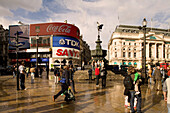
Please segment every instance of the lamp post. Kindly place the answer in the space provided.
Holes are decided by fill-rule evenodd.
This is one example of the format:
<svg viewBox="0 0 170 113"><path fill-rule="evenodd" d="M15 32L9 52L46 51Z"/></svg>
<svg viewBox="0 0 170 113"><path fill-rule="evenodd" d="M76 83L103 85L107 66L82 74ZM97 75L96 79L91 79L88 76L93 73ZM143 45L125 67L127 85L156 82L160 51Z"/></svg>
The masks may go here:
<svg viewBox="0 0 170 113"><path fill-rule="evenodd" d="M18 32L17 30L16 37L16 52L17 64L17 90L20 90L19 85L19 74L18 70L19 72L18 67Z"/></svg>
<svg viewBox="0 0 170 113"><path fill-rule="evenodd" d="M143 76L145 79L144 83L145 82L146 83L147 82L146 69L146 31L147 23L146 18L144 18L142 23L143 27L144 38L143 42L144 44L142 54L142 72Z"/></svg>
<svg viewBox="0 0 170 113"><path fill-rule="evenodd" d="M38 26L36 26L35 30L37 34L36 39L36 77L38 77L38 41L39 37L38 34L40 31L40 27Z"/></svg>

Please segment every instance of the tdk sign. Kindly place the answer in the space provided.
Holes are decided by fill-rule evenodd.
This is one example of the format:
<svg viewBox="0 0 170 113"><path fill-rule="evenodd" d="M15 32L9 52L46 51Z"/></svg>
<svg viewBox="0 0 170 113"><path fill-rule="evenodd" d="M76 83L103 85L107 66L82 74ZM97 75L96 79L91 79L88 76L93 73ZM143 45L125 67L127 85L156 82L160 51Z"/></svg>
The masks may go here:
<svg viewBox="0 0 170 113"><path fill-rule="evenodd" d="M53 39L53 47L63 47L74 48L79 50L80 48L80 43L78 39L69 37L61 36L54 36Z"/></svg>

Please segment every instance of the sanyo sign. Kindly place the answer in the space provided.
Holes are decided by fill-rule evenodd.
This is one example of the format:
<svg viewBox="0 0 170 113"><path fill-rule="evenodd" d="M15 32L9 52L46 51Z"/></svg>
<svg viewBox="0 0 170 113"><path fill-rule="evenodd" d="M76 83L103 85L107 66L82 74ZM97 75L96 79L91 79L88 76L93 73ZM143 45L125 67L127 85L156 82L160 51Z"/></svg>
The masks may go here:
<svg viewBox="0 0 170 113"><path fill-rule="evenodd" d="M60 47L53 47L53 51L52 56L54 58L68 58L79 59L79 50L77 49L72 48Z"/></svg>

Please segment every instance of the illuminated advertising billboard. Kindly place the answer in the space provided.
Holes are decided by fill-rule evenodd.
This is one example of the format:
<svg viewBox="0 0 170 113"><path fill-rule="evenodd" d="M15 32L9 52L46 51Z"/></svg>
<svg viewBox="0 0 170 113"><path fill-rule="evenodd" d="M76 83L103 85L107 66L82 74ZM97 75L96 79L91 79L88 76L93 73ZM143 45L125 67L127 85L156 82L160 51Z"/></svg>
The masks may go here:
<svg viewBox="0 0 170 113"><path fill-rule="evenodd" d="M18 39L18 48L21 49L28 49L30 48L29 37L29 25L12 25L10 26L9 27L9 37L10 35L9 40L9 50L13 50L16 49L16 35L17 31L21 33L19 34Z"/></svg>
<svg viewBox="0 0 170 113"><path fill-rule="evenodd" d="M66 23L52 22L54 23L44 23L34 24L30 24L30 36L35 36L40 35L38 36L53 35L68 36L73 37L79 39L79 37L80 33L79 28L74 25Z"/></svg>
<svg viewBox="0 0 170 113"><path fill-rule="evenodd" d="M53 42L52 46L55 47L64 47L78 49L79 51L80 47L80 43L78 39L64 36L53 36L53 41L51 42Z"/></svg>
<svg viewBox="0 0 170 113"><path fill-rule="evenodd" d="M55 58L66 58L79 59L79 50L77 49L72 48L60 47L53 47L52 53L52 57Z"/></svg>

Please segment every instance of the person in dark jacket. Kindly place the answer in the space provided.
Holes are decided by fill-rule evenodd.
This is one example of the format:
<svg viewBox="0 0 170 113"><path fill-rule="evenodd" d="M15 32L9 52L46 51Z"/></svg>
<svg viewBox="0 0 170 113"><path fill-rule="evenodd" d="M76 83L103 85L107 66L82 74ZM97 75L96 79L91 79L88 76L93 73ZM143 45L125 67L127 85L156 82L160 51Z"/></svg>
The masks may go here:
<svg viewBox="0 0 170 113"><path fill-rule="evenodd" d="M57 94L53 96L53 100L54 102L56 98L57 100L58 96L59 96L67 90L68 90L69 87L70 89L70 83L69 79L70 81L69 70L69 66L64 66L64 70L60 81L61 81L61 89ZM66 92L65 94L65 99L67 102L68 97L68 95Z"/></svg>
<svg viewBox="0 0 170 113"><path fill-rule="evenodd" d="M70 65L69 73L70 75L70 83L72 87L73 92L76 93L78 92L75 91L75 87L74 76L74 72L75 72L73 68L73 65Z"/></svg>
<svg viewBox="0 0 170 113"><path fill-rule="evenodd" d="M154 79L155 82L156 80L156 85L155 86L157 91L161 91L162 89L162 83L161 85L162 75L160 70L160 66L156 66L158 67L155 69L153 80Z"/></svg>
<svg viewBox="0 0 170 113"><path fill-rule="evenodd" d="M138 90L140 93L138 94L137 95L135 89L134 91L134 86L129 90L131 95L130 100L130 105L131 113L135 113L134 106L134 100L136 96L137 100L137 107L136 105L137 109L137 113L141 113L141 91L140 86L142 84L138 84ZM136 71L134 67L133 66L129 66L128 69L128 75L131 76L132 80L133 82L134 80Z"/></svg>
<svg viewBox="0 0 170 113"><path fill-rule="evenodd" d="M102 70L101 71L101 75L100 73L102 80L102 88L105 88L106 86L106 79L107 71L104 66Z"/></svg>
<svg viewBox="0 0 170 113"><path fill-rule="evenodd" d="M92 70L91 68L88 70L89 78L90 83L92 79Z"/></svg>

